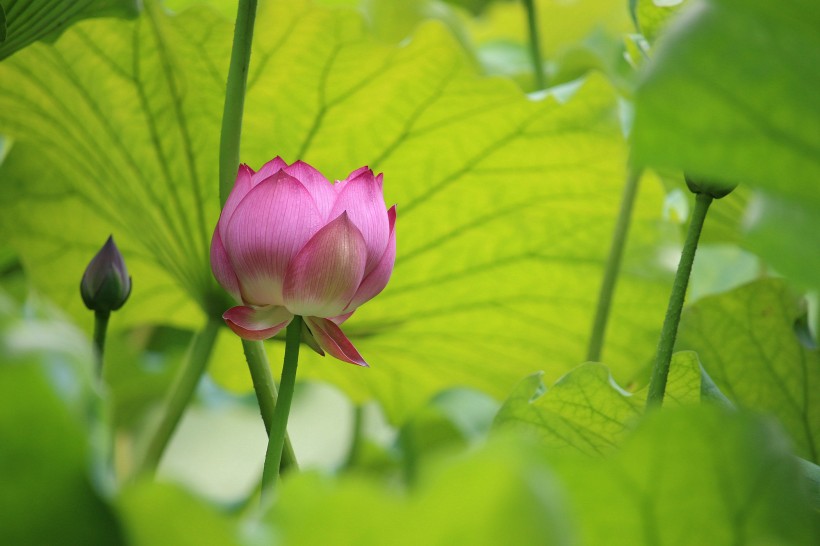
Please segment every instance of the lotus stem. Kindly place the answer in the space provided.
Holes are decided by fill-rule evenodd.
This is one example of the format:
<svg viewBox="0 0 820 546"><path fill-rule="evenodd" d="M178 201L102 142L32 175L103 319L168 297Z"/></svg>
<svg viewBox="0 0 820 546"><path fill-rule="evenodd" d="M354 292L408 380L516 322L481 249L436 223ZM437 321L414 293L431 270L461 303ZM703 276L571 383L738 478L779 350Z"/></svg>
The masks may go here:
<svg viewBox="0 0 820 546"><path fill-rule="evenodd" d="M534 0L523 0L526 10L528 24L530 55L534 73L536 86L538 90L546 88L546 79L544 71L542 54L541 51L537 15L537 11Z"/></svg>
<svg viewBox="0 0 820 546"><path fill-rule="evenodd" d="M599 293L596 310L586 356L587 361L600 361L602 352L609 315L625 246L628 238L628 233L634 204L639 186L642 170L630 168L623 191L620 207Z"/></svg>
<svg viewBox="0 0 820 546"><path fill-rule="evenodd" d="M345 461L344 466L349 468L355 465L359 460L362 447L364 423L364 406L361 404L355 404L353 411L353 427L351 433L351 441Z"/></svg>
<svg viewBox="0 0 820 546"><path fill-rule="evenodd" d="M687 288L697 247L708 209L714 198L706 193L697 193L695 206L677 270L658 346L650 383L646 405L647 409L662 405L673 351Z"/></svg>
<svg viewBox="0 0 820 546"><path fill-rule="evenodd" d="M267 434L270 435L271 425L278 396L277 389L271 373L263 343L259 341L242 340L243 348L249 368L261 415ZM280 469L280 473L289 469L298 470L298 465L288 433L285 433L284 448Z"/></svg>
<svg viewBox="0 0 820 546"><path fill-rule="evenodd" d="M242 121L247 80L254 26L258 0L239 0L228 76L223 114L219 158L219 188L220 202L224 206L232 188L239 164Z"/></svg>
<svg viewBox="0 0 820 546"><path fill-rule="evenodd" d="M190 401L209 360L216 338L217 332L223 321L218 317L209 317L205 326L195 337L183 363L174 380L165 400L161 418L150 439L145 453L136 471L140 474L146 473L150 474L154 473L187 405Z"/></svg>
<svg viewBox="0 0 820 546"><path fill-rule="evenodd" d="M293 397L302 332L302 317L296 315L287 328L284 360L278 399L275 406L272 418L268 445L263 469L261 494L263 505L271 498L276 489L286 432L288 418Z"/></svg>

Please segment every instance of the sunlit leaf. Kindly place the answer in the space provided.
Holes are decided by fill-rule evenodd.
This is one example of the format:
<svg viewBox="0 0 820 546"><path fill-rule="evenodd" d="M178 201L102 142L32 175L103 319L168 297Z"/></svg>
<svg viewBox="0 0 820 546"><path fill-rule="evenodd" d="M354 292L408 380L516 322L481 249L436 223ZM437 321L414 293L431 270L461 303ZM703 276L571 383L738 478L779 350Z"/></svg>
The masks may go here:
<svg viewBox="0 0 820 546"><path fill-rule="evenodd" d="M478 78L473 65L444 28L434 23L420 27L411 42L396 46L374 43L356 12L314 8L297 2L261 5L248 85L242 159L257 168L277 153L289 161L305 159L335 179L364 164L384 173L387 202L398 203L398 258L392 281L385 292L358 312L344 327L373 368L357 370L304 353L300 375L334 381L358 400L376 396L395 419L443 388L462 384L504 397L519 378L540 368L555 379L582 359L621 191L626 153L618 123L616 94L600 76L590 76L564 105L552 97L531 101L510 81ZM204 9L168 16L149 1L139 22L88 22L70 31L53 47L38 45L0 65L0 130L17 138L3 171L1 226L39 286L76 315L90 321L75 287L88 259L113 231L135 280L130 302L114 317L119 325L150 320L190 327L203 322L195 303L221 313L207 261L208 241L218 214L216 155L231 23ZM659 186L647 180L637 204L604 358L622 382L638 377L650 360L667 287L658 267L657 244L663 237ZM251 390L237 339L233 338L215 360L214 372L223 383ZM281 345L272 343L272 361L281 361Z"/></svg>
<svg viewBox="0 0 820 546"><path fill-rule="evenodd" d="M766 280L749 284L725 294L703 299L683 313L677 348L696 350L704 367L721 390L736 404L776 415L793 439L798 455L817 463L820 452L820 406L813 399L820 390L820 352L803 347L795 332L795 323L805 310L800 307L798 300L781 280Z"/></svg>
<svg viewBox="0 0 820 546"><path fill-rule="evenodd" d="M500 430L526 431L552 450L584 453L590 455L599 455L612 452L644 412L646 389L634 394L627 392L615 383L606 367L597 363L586 363L568 373L548 389L543 384L539 373L522 380L501 408L495 419L495 427ZM701 396L701 369L696 355L689 351L674 354L671 366L664 406L669 406L698 403Z"/></svg>
<svg viewBox="0 0 820 546"><path fill-rule="evenodd" d="M114 234L134 280L131 299L115 319L116 324L154 319L185 325L198 325L202 319L193 312L192 303L202 303L213 284L208 265L207 248L217 215L216 150L224 83L219 69L229 50L230 29L209 10L196 10L172 20L149 1L139 21L106 20L81 23L63 35L56 47L38 44L0 64L0 131L16 139L4 164L0 198L4 211L2 225L32 278L60 304L82 318L90 315L77 297L78 283L85 266L110 233Z"/></svg>
<svg viewBox="0 0 820 546"><path fill-rule="evenodd" d="M140 0L1 0L0 5L0 61L37 40L55 40L67 27L80 20L95 17L135 17L139 10Z"/></svg>
<svg viewBox="0 0 820 546"><path fill-rule="evenodd" d="M298 27L309 48L294 40L285 43L270 62L283 68L293 58L309 73L283 79L276 73L265 74L251 85L247 108L261 114L247 119L248 133L268 136L245 140L245 155L254 165L263 162L273 141L288 160L302 157L339 179L354 165L367 164L384 173L387 202L398 203L398 258L392 281L385 292L360 310L347 327L374 368L360 371L309 358L301 373L331 379L356 396L367 385L380 391L379 399L392 414L427 397L435 385L466 384L502 397L522 374L545 367L553 378L582 359L608 236L620 194L623 154L614 111L614 94L599 78L591 78L568 104L529 101L509 82L474 79L472 66L437 24L421 28L412 43L402 48L376 48L364 42L342 46L310 39L310 31L321 32L319 24L303 18ZM655 254L648 226L656 229L658 188L650 183L638 206L627 267L629 275L621 285L607 358L622 379L636 373L651 356L655 333L634 326L661 315L664 287L653 274ZM350 19L338 35L349 41L358 23ZM327 66L302 60L310 53L330 60ZM373 71L361 69L366 54L373 60Z"/></svg>
<svg viewBox="0 0 820 546"><path fill-rule="evenodd" d="M630 0L630 7L633 18L636 22L638 29L649 42L654 42L671 18L684 5L684 0Z"/></svg>

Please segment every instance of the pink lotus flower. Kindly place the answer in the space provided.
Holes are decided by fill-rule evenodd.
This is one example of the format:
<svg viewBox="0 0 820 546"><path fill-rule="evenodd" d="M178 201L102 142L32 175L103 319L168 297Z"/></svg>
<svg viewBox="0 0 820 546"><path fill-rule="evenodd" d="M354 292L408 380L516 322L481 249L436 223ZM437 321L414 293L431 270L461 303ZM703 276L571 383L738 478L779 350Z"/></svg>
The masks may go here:
<svg viewBox="0 0 820 546"><path fill-rule="evenodd" d="M211 244L211 266L216 279L235 299L244 303L227 311L222 315L230 328L243 339L258 340L270 338L289 324L295 314L303 316L308 344L343 361L363 366L368 365L339 327L357 308L383 290L391 275L395 258L395 206L386 211L382 190L382 175L375 176L369 168L363 167L351 173L345 180L332 184L318 171L300 160L290 165L277 156L255 173L246 165L240 166L236 181L219 219Z"/></svg>

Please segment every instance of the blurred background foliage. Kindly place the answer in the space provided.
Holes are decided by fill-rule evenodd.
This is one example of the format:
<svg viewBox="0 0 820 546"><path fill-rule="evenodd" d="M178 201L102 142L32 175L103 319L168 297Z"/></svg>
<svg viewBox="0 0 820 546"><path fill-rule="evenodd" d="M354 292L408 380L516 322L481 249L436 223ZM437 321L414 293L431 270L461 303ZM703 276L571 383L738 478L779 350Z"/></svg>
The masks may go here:
<svg viewBox="0 0 820 546"><path fill-rule="evenodd" d="M223 328L209 367L153 482L127 480L173 376L205 314L225 303L206 266L208 242L218 214L216 155L235 1L0 0L7 35L0 42L0 390L0 538L13 544L210 544L419 543L524 544L809 543L820 532L817 469L820 435L818 313L820 107L810 91L818 86L820 9L810 0L780 2L720 0L536 0L547 88L538 91L529 55L526 14L520 1L334 0L259 2L241 157L255 168L275 154L308 161L335 179L364 164L385 173L386 200L399 204L399 252L394 277L386 292L356 313L345 328L374 368L362 371L304 352L290 430L303 473L289 476L274 507L259 514L256 495L266 441L239 341ZM642 419L642 396L692 199L682 181L682 170L743 185L712 207L698 254L670 381L671 409ZM91 378L90 316L78 297L81 272L110 232L115 234L134 279L133 299L111 319L103 389ZM626 171L627 163L645 165L601 364L582 361ZM276 377L283 344L274 339L266 344Z"/></svg>

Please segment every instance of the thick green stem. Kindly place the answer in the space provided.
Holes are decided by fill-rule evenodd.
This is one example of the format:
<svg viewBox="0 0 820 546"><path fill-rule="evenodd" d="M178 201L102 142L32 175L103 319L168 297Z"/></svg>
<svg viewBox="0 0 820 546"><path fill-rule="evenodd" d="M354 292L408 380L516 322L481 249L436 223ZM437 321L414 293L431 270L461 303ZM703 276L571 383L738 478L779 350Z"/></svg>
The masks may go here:
<svg viewBox="0 0 820 546"><path fill-rule="evenodd" d="M686 292L698 243L708 209L713 199L711 195L699 192L696 196L696 202L676 274L658 346L650 383L646 405L649 408L661 405L663 401L671 360Z"/></svg>
<svg viewBox="0 0 820 546"><path fill-rule="evenodd" d="M546 88L546 81L543 64L543 60L540 46L540 42L536 8L534 0L523 0L527 14L529 37L530 54L534 72L536 86L538 90Z"/></svg>
<svg viewBox="0 0 820 546"><path fill-rule="evenodd" d="M270 498L275 490L278 479L288 418L294 391L300 345L302 333L302 320L301 316L295 316L287 328L284 360L278 400L274 409L269 439L262 476L262 498L263 502Z"/></svg>
<svg viewBox="0 0 820 546"><path fill-rule="evenodd" d="M110 316L110 311L95 310L94 337L94 343L96 355L96 372L98 378L102 378L103 368L104 350L108 323Z"/></svg>
<svg viewBox="0 0 820 546"><path fill-rule="evenodd" d="M209 318L204 328L194 338L184 361L176 376L165 400L161 417L150 439L145 453L137 469L138 473L154 473L179 421L193 395L210 357L222 319L217 318Z"/></svg>
<svg viewBox="0 0 820 546"><path fill-rule="evenodd" d="M589 342L586 360L591 361L600 361L610 311L623 253L627 239L632 212L641 176L641 169L629 169L614 232L597 301L597 306Z"/></svg>
<svg viewBox="0 0 820 546"><path fill-rule="evenodd" d="M242 340L242 344L251 375L261 414L267 434L270 435L273 416L278 397L278 392L271 373L263 343L259 341ZM280 472L290 469L298 470L298 464L287 432L284 441L284 450L281 463Z"/></svg>
<svg viewBox="0 0 820 546"><path fill-rule="evenodd" d="M221 203L224 205L232 188L239 164L239 155L245 94L257 4L257 0L239 0L226 92L222 123L219 162L219 190Z"/></svg>

